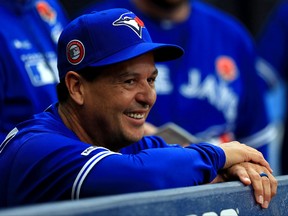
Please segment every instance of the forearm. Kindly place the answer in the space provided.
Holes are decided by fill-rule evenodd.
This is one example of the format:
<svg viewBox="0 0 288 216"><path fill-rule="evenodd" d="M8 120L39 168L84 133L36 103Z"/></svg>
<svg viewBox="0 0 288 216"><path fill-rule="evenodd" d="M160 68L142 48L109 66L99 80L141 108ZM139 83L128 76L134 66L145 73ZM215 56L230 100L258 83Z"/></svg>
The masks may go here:
<svg viewBox="0 0 288 216"><path fill-rule="evenodd" d="M92 188L93 188L95 194L105 195L106 191L109 194L133 192L149 190L154 190L181 187L197 185L207 183L214 179L217 174L217 171L222 168L225 162L225 156L223 151L218 147L205 144L201 145L195 145L189 148L180 148L150 149L142 151L138 154L132 155L112 155L104 159L96 166L92 169L84 187L83 186L84 193L93 193ZM109 191L103 189L108 187Z"/></svg>

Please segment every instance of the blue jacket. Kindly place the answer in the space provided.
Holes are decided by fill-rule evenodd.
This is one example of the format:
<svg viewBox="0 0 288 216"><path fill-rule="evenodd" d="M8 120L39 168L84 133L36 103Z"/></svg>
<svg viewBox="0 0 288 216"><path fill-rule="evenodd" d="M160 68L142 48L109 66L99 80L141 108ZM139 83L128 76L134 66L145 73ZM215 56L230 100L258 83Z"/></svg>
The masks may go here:
<svg viewBox="0 0 288 216"><path fill-rule="evenodd" d="M145 137L138 142L127 147L120 153L114 152L102 147L92 146L79 140L77 136L64 125L58 113L56 103L45 112L36 115L32 118L20 124L10 132L8 137L0 146L0 207L70 199L77 199L87 197L145 191L190 186L208 183L216 177L217 171L224 166L226 158L222 149L216 146L208 144L193 144L185 148L175 145L167 145L161 138L153 136Z"/></svg>

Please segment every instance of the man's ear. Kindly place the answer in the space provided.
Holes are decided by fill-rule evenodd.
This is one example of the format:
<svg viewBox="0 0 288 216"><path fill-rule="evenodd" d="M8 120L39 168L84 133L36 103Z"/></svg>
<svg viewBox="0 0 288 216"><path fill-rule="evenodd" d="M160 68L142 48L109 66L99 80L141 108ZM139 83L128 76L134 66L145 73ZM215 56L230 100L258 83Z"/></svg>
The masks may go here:
<svg viewBox="0 0 288 216"><path fill-rule="evenodd" d="M82 77L77 73L73 71L68 71L65 77L65 82L69 93L72 100L79 105L83 105L84 101L84 96L83 81Z"/></svg>

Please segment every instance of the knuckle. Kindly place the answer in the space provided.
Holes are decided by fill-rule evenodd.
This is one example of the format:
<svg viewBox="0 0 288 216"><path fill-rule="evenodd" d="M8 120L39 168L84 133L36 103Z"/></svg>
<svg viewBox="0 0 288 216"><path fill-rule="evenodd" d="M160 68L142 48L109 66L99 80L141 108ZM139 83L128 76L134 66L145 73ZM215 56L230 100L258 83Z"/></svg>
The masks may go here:
<svg viewBox="0 0 288 216"><path fill-rule="evenodd" d="M251 172L251 177L256 180L260 181L261 179L261 177L258 173L254 172L252 174Z"/></svg>
<svg viewBox="0 0 288 216"><path fill-rule="evenodd" d="M269 183L270 185L270 181L269 178L265 177L260 177L262 178L262 182L265 182L263 183L268 184Z"/></svg>
<svg viewBox="0 0 288 216"><path fill-rule="evenodd" d="M273 176L269 178L271 183L272 184L276 186L278 186L278 182Z"/></svg>

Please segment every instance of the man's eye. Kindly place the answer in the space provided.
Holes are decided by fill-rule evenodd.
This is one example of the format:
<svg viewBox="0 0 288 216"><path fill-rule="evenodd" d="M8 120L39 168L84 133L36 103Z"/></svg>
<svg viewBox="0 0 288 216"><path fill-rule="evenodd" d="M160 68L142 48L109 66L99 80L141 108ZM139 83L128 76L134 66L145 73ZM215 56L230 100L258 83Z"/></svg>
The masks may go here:
<svg viewBox="0 0 288 216"><path fill-rule="evenodd" d="M133 79L128 79L130 80L127 80L124 82L128 84L132 84L136 81Z"/></svg>
<svg viewBox="0 0 288 216"><path fill-rule="evenodd" d="M150 78L146 81L149 81L147 82L153 84L156 80L156 78Z"/></svg>

